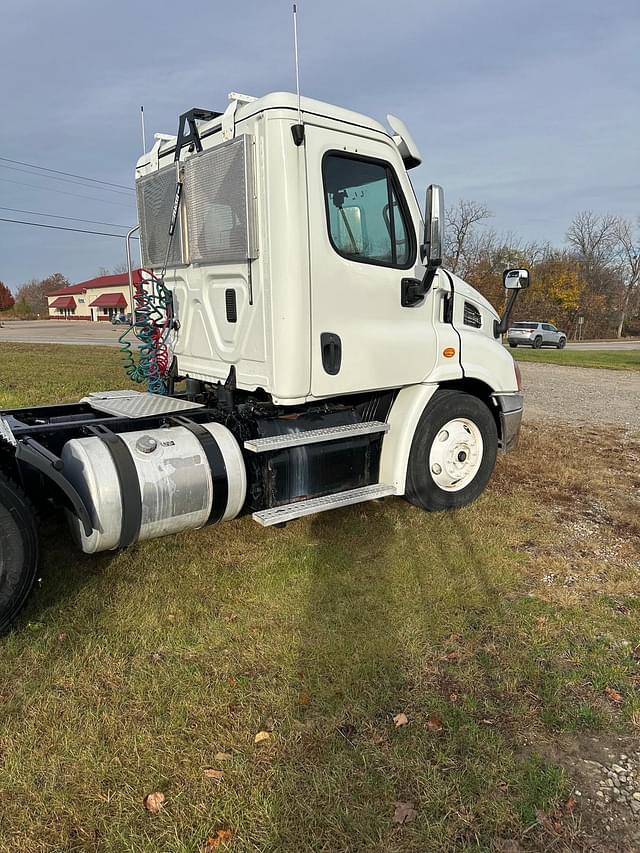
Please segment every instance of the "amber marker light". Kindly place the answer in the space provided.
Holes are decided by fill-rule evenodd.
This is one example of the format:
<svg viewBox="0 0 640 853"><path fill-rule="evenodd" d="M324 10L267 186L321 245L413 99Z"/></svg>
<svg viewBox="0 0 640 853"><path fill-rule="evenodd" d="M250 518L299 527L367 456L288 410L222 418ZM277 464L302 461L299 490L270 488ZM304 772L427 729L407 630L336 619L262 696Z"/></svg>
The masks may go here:
<svg viewBox="0 0 640 853"><path fill-rule="evenodd" d="M452 347L448 347L444 349L442 354L446 358L451 358L455 356L456 350Z"/></svg>

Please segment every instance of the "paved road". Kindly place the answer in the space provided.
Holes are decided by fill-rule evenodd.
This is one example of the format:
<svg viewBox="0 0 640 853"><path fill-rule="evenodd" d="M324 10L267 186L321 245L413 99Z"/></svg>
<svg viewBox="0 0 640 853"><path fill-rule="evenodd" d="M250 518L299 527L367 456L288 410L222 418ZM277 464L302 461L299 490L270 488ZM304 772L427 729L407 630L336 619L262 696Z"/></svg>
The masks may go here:
<svg viewBox="0 0 640 853"><path fill-rule="evenodd" d="M71 321L44 321L22 321L6 322L0 326L0 341L22 342L57 343L67 344L117 346L117 338L125 328L121 326L112 327L110 322ZM567 348L573 350L631 350L640 349L640 339L631 341L586 342L568 343Z"/></svg>
<svg viewBox="0 0 640 853"><path fill-rule="evenodd" d="M640 339L634 340L604 341L572 342L567 343L567 349L574 350L636 350L640 349Z"/></svg>
<svg viewBox="0 0 640 853"><path fill-rule="evenodd" d="M4 322L0 328L0 341L61 344L117 346L117 339L125 327L121 326L114 326L109 322L73 321L42 321L33 321Z"/></svg>
<svg viewBox="0 0 640 853"><path fill-rule="evenodd" d="M615 425L625 430L640 431L640 372L632 371L569 367L543 363L520 362L525 394L525 420L559 419L573 423L586 423L598 426Z"/></svg>

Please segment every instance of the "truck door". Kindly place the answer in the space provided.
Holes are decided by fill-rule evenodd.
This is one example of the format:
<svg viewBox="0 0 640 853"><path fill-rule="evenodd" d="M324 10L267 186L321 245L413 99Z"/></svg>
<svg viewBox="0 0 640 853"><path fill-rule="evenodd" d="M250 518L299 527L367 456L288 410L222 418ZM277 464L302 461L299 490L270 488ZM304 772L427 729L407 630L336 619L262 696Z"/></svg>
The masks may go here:
<svg viewBox="0 0 640 853"><path fill-rule="evenodd" d="M397 149L391 140L365 138L307 124L305 128L310 238L312 327L311 392L316 397L404 386L422 381L435 366L437 343L433 322L433 296L431 292L421 304L409 308L401 305L401 278L415 275L421 214Z"/></svg>

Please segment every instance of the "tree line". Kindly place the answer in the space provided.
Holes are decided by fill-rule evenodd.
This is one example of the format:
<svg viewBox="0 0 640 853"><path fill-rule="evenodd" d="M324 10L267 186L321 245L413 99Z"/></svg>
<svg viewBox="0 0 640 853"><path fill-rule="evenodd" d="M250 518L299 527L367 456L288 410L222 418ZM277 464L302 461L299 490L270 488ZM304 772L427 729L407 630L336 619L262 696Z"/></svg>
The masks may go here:
<svg viewBox="0 0 640 853"><path fill-rule="evenodd" d="M640 335L640 239L635 243L634 223L622 217L582 212L575 216L566 233L566 245L560 249L548 243L524 242L512 234L500 235L486 224L492 215L485 205L470 200L460 200L447 213L445 265L481 291L498 310L503 305L502 272L505 267L525 267L531 270L532 287L522 293L516 305L513 320L530 319L553 323L573 338L579 334L587 339ZM0 312L9 311L19 318L48 317L47 294L69 285L68 279L59 272L40 280L34 279L22 285L14 296L0 280ZM100 268L97 275L126 271L126 264L111 270Z"/></svg>
<svg viewBox="0 0 640 853"><path fill-rule="evenodd" d="M602 338L640 335L640 239L636 240L634 223L622 217L609 215L600 216L588 211L577 213L566 232L566 246L559 248L546 243L524 242L512 234L500 235L486 224L492 215L484 204L461 199L447 214L445 265L477 288L499 309L505 298L502 286L502 270L508 267L527 267L531 272L532 287L520 294L512 320L527 319L550 322L567 332L569 337Z"/></svg>
<svg viewBox="0 0 640 853"><path fill-rule="evenodd" d="M12 315L21 319L30 319L38 317L44 318L48 317L48 305L47 296L52 292L70 285L69 280L62 274L57 272L43 279L33 279L21 285L14 297L8 287L0 280L0 311L5 312L10 311Z"/></svg>

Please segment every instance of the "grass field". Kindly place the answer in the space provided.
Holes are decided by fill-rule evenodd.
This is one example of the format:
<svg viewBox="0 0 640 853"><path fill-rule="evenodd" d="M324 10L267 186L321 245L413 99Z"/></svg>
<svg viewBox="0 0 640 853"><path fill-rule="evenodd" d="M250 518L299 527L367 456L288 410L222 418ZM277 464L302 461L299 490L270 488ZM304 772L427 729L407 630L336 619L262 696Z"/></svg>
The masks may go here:
<svg viewBox="0 0 640 853"><path fill-rule="evenodd" d="M549 758L551 745L597 733L599 737L635 737L640 718L639 630L640 442L615 433L526 427L519 451L501 459L488 492L473 506L448 514L426 515L397 498L294 522L282 530L262 529L248 518L89 559L71 551L62 518L54 517L44 525L42 581L16 631L0 641L0 850L7 853L77 851L108 853L193 853L223 848L238 851L505 851L590 849L591 829L571 804L572 781L561 757ZM2 344L0 348L0 406L78 398L89 389L125 386L113 350ZM142 801L149 792L163 792L166 802L157 816L146 812ZM396 823L397 803L412 803L407 822Z"/></svg>
<svg viewBox="0 0 640 853"><path fill-rule="evenodd" d="M509 350L518 361L543 362L569 366L578 366L592 368L604 368L622 370L640 370L640 350L620 350L616 351L596 350L561 350L546 348L535 350L528 347L519 347Z"/></svg>

